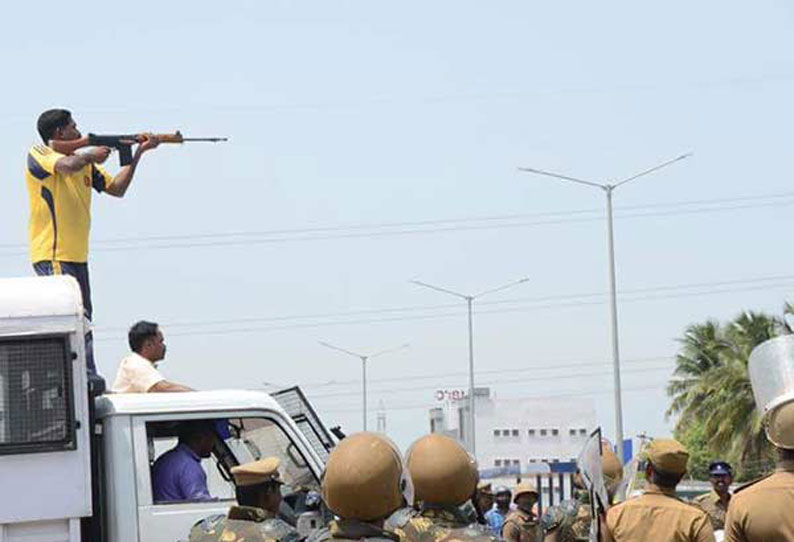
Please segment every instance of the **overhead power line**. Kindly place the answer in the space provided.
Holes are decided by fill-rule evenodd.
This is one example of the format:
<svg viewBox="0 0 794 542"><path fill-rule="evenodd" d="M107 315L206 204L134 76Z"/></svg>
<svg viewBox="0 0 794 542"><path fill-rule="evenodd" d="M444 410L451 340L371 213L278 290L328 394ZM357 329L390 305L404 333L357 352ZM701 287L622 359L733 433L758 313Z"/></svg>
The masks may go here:
<svg viewBox="0 0 794 542"><path fill-rule="evenodd" d="M163 327L178 331L168 331L169 337L196 335L224 335L238 333L264 332L308 328L314 328L418 320L429 320L461 317L463 313L456 305L445 304L407 307L396 307L345 312L269 317L256 317L226 320L162 323ZM627 289L618 292L622 302L636 302L649 300L694 297L751 291L787 286L794 280L794 275L778 275L764 277L673 285L663 285L643 288ZM480 304L487 308L476 310L477 314L497 314L602 305L606 302L606 292L595 292L484 302ZM127 327L96 327L97 341L117 340L105 336L112 332L126 332ZM242 324L281 324L267 326L255 325L238 327ZM238 326L214 329L211 326Z"/></svg>
<svg viewBox="0 0 794 542"><path fill-rule="evenodd" d="M603 376L611 378L610 364L603 364L604 370L593 372L573 372L569 371L560 375L548 375L518 378L512 377L508 379L495 379L478 382L478 386L502 384L521 384L583 378L591 379ZM407 392L412 393L423 390L435 390L440 386L436 383L426 385L413 385L409 387L385 387L370 389L371 393L392 394ZM643 367L626 369L627 373L644 373L660 371L672 372L674 368L671 364L659 367ZM356 392L344 390L325 393L312 393L312 399L316 399L336 397L349 397Z"/></svg>
<svg viewBox="0 0 794 542"><path fill-rule="evenodd" d="M542 365L534 364L519 368L494 368L486 370L479 370L475 373L480 376L487 375L515 374L524 372L599 366L609 364L602 358L593 358L591 359L569 360L564 362L547 360L546 364ZM468 376L468 372L447 372L438 373L426 373L414 375L402 375L398 377L372 379L368 381L376 384L386 382L401 382L442 378L463 377ZM302 385L310 389L341 386L360 386L360 380L352 379L348 380L311 382L304 380ZM630 365L635 364L639 365L671 360L674 356L663 356L632 358L624 361Z"/></svg>
<svg viewBox="0 0 794 542"><path fill-rule="evenodd" d="M604 221L599 209L582 209L567 211L414 221L306 227L302 228L163 235L101 239L92 242L93 250L112 252L136 250L215 247L226 248L263 244L391 237L499 229L522 228ZM625 219L698 214L794 205L794 191L775 194L630 206L617 208L616 219ZM25 244L0 244L0 257L4 257L25 254L27 250Z"/></svg>

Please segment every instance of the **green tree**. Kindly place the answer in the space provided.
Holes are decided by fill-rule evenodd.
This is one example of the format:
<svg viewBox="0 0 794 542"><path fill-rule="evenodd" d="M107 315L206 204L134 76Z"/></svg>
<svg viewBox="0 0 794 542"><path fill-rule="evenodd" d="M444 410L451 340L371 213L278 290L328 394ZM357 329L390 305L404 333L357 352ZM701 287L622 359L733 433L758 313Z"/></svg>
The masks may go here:
<svg viewBox="0 0 794 542"><path fill-rule="evenodd" d="M784 318L758 312L746 311L724 326L713 320L689 326L680 340L681 349L676 359L676 368L667 389L672 401L667 413L678 417L675 430L676 436L694 450L691 465L693 473L702 476L704 456L726 459L736 465L741 479L758 474L770 466L769 447L765 438L760 417L755 406L747 365L751 351L759 344L769 339L791 331ZM792 307L787 304L784 314L792 313Z"/></svg>

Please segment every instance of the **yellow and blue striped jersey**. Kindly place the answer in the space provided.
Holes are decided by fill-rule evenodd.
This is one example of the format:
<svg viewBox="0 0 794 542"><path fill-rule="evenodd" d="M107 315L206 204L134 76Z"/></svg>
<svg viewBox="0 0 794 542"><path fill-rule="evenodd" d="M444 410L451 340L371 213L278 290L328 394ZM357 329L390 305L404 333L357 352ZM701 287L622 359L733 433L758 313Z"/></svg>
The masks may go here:
<svg viewBox="0 0 794 542"><path fill-rule="evenodd" d="M91 214L92 188L101 193L112 182L112 178L100 165L88 164L77 172L66 174L55 172L55 164L63 155L40 143L32 147L27 156L26 178L30 199L31 212L29 226L31 262L52 261L87 262Z"/></svg>

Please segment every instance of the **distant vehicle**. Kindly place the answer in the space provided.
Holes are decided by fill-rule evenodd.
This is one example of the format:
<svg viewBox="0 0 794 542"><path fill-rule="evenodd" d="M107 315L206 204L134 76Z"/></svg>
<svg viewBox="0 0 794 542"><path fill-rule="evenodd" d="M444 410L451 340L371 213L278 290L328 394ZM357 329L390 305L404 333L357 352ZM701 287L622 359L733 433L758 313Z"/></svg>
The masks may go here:
<svg viewBox="0 0 794 542"><path fill-rule="evenodd" d="M235 465L267 456L280 457L285 496L283 516L299 526L318 526L327 513L308 510L306 496L315 501L324 464L333 441L297 387L277 394L238 390L151 394L109 394L90 397L86 373L84 342L86 328L78 285L71 277L59 276L0 280L0 519L0 540L48 542L173 542L186 539L194 523L212 514L225 514L235 499L229 470ZM202 461L214 500L201 502L158 503L153 500L150 467L159 455L175 446L180 423L195 419L216 420L220 429L211 458Z"/></svg>

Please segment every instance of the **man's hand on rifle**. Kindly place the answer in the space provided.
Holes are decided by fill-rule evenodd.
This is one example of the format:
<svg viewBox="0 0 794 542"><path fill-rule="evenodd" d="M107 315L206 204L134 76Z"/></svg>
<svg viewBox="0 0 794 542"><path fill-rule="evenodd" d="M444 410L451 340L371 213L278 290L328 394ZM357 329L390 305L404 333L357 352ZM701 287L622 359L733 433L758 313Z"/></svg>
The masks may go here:
<svg viewBox="0 0 794 542"><path fill-rule="evenodd" d="M149 150L155 149L160 144L160 140L155 134L146 133L142 135L144 140L140 142L137 151L137 153L141 154Z"/></svg>
<svg viewBox="0 0 794 542"><path fill-rule="evenodd" d="M108 158L111 152L111 148L102 146L103 147L93 147L86 150L80 153L88 158L91 162L95 163L100 164L104 163Z"/></svg>

